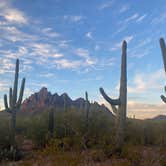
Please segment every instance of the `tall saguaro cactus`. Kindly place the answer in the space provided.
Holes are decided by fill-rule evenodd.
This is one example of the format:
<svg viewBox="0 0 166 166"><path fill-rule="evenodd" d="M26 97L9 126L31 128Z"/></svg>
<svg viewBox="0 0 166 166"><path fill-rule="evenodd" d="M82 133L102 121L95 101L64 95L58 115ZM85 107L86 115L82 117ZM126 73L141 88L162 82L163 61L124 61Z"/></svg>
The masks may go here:
<svg viewBox="0 0 166 166"><path fill-rule="evenodd" d="M90 104L88 100L88 94L89 93L85 92L86 103L85 107L86 111L86 124L88 130L89 122L89 112Z"/></svg>
<svg viewBox="0 0 166 166"><path fill-rule="evenodd" d="M11 114L11 145L14 145L15 143L15 136L16 120L16 114L17 112L20 108L22 102L24 90L25 84L25 78L23 78L21 85L19 96L17 99L17 95L18 85L19 69L19 59L16 60L15 76L13 88L14 89L10 88L9 91L9 105L8 103L7 96L5 93L4 98L5 111L6 111Z"/></svg>
<svg viewBox="0 0 166 166"><path fill-rule="evenodd" d="M100 88L100 92L104 98L111 106L113 111L116 116L117 119L116 120L117 129L116 134L116 145L118 149L122 149L121 148L124 142L125 126L126 120L126 116L127 98L127 52L126 54L127 46L127 42L125 41L123 41L122 48L122 55L121 70L120 87L120 94L118 99L112 99L104 92L103 88Z"/></svg>
<svg viewBox="0 0 166 166"><path fill-rule="evenodd" d="M163 59L165 71L166 74L166 46L163 38L160 38L160 45ZM166 103L166 97L163 95L161 95L161 99ZM166 91L166 85L165 87L165 93Z"/></svg>
<svg viewBox="0 0 166 166"><path fill-rule="evenodd" d="M89 134L89 114L90 104L88 98L88 94L89 93L85 92L85 101L86 99L85 106L86 115L85 119L86 117L85 122L86 120L85 125L86 128L84 129L86 130L84 135L83 138L83 144L85 149L87 149L89 140L88 136Z"/></svg>

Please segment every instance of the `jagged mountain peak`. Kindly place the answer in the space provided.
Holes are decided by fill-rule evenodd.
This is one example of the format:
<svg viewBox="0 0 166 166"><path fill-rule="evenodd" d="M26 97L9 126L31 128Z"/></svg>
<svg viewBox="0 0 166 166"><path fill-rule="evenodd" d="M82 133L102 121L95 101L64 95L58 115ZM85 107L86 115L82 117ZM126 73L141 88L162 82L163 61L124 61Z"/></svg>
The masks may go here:
<svg viewBox="0 0 166 166"><path fill-rule="evenodd" d="M86 103L85 99L80 97L74 100L71 99L67 93L64 93L60 95L56 94L58 93L51 94L46 87L42 87L39 91L31 95L31 96L24 100L24 101L21 107L21 111L31 112L42 111L43 111L50 107L54 107L63 109L64 105L64 98L65 96L65 101L68 109L69 108L74 107L78 109L82 109L84 108ZM93 103L91 103L91 106L95 107L98 109L103 109L103 107L107 108L104 106L103 105L101 106L96 102Z"/></svg>

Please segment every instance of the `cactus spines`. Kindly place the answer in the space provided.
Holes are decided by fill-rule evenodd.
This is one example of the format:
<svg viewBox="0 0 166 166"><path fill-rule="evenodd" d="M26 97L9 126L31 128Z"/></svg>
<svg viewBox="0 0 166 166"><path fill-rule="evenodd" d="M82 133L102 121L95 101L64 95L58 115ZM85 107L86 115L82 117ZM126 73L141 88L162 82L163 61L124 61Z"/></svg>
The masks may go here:
<svg viewBox="0 0 166 166"><path fill-rule="evenodd" d="M19 96L18 100L17 97L18 82L19 72L19 59L16 60L15 76L13 90L11 87L9 90L9 105L8 102L6 93L4 96L4 101L5 111L6 111L12 115L11 120L11 144L13 145L15 142L15 134L16 118L16 114L17 112L20 108L22 102L24 90L25 84L25 78L23 78L21 85Z"/></svg>
<svg viewBox="0 0 166 166"><path fill-rule="evenodd" d="M166 47L165 42L163 38L160 38L160 45L163 59L165 71L166 74ZM161 99L164 100L162 101L166 103L166 97L163 95L161 95ZM165 87L165 93L166 91L166 85Z"/></svg>
<svg viewBox="0 0 166 166"><path fill-rule="evenodd" d="M116 139L116 145L118 149L122 149L121 148L124 142L124 135L126 119L126 115L127 97L127 52L126 54L127 46L127 42L125 41L123 41L122 47L121 70L120 87L120 93L119 98L115 99L111 99L104 91L103 88L100 88L100 92L104 98L111 106L113 111L116 116L117 133L116 134L117 138Z"/></svg>

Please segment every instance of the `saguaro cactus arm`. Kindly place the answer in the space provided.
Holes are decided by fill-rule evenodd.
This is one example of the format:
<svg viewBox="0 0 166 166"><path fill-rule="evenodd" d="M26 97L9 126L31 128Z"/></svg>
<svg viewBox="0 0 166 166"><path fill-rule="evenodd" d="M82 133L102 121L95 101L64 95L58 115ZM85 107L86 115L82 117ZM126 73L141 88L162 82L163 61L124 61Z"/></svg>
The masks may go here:
<svg viewBox="0 0 166 166"><path fill-rule="evenodd" d="M166 103L166 97L163 95L161 95L161 99Z"/></svg>
<svg viewBox="0 0 166 166"><path fill-rule="evenodd" d="M116 115L117 115L118 111L119 110L115 107L117 106L111 105L113 113Z"/></svg>
<svg viewBox="0 0 166 166"><path fill-rule="evenodd" d="M23 78L21 85L19 97L17 104L18 107L20 107L22 102L23 96L25 85L25 78Z"/></svg>
<svg viewBox="0 0 166 166"><path fill-rule="evenodd" d="M160 38L160 45L162 53L163 60L164 64L165 71L166 73L166 46L163 38Z"/></svg>
<svg viewBox="0 0 166 166"><path fill-rule="evenodd" d="M5 109L6 109L10 108L8 106L7 95L5 93L4 98L4 103Z"/></svg>
<svg viewBox="0 0 166 166"><path fill-rule="evenodd" d="M98 89L100 90L100 92L106 101L110 103L112 105L120 105L120 99L111 99L105 92L103 88Z"/></svg>

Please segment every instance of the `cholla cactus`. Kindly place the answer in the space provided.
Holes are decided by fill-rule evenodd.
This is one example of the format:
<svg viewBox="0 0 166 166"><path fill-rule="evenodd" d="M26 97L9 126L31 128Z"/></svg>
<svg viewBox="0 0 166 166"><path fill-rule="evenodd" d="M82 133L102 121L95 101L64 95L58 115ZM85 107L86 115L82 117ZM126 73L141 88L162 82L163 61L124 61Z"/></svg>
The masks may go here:
<svg viewBox="0 0 166 166"><path fill-rule="evenodd" d="M122 48L122 54L121 71L120 88L120 94L118 99L112 99L104 92L103 88L100 88L100 91L105 100L111 105L113 111L116 116L117 130L117 139L116 137L117 142L116 144L118 149L122 149L121 148L124 142L125 122L126 124L126 114L127 96L127 62L126 58L127 42L125 41L123 41Z"/></svg>
<svg viewBox="0 0 166 166"><path fill-rule="evenodd" d="M160 45L162 53L163 60L164 64L165 71L166 73L166 46L163 38L160 38ZM166 103L166 97L163 95L161 95L161 99ZM165 93L166 91L166 85L165 87Z"/></svg>
<svg viewBox="0 0 166 166"><path fill-rule="evenodd" d="M22 102L24 90L25 84L25 78L23 78L20 90L20 93L18 99L17 98L18 81L19 73L19 61L17 58L16 62L15 75L14 85L12 90L12 88L9 89L9 105L8 103L7 96L5 93L4 98L5 111L6 111L12 115L11 120L11 144L13 145L15 142L15 135L16 119L16 114L17 112L20 108Z"/></svg>

